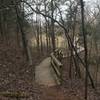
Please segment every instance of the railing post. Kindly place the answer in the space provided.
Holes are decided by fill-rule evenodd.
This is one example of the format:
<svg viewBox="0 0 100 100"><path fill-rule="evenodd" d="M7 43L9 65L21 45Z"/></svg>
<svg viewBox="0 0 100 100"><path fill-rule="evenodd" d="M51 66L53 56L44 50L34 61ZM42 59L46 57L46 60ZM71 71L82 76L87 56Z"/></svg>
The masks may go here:
<svg viewBox="0 0 100 100"><path fill-rule="evenodd" d="M59 59L59 51L57 49L56 52L52 53L51 54L51 65L53 69L54 70L56 75L59 80L60 84L62 84L62 64ZM55 54L54 55L54 53L55 53Z"/></svg>

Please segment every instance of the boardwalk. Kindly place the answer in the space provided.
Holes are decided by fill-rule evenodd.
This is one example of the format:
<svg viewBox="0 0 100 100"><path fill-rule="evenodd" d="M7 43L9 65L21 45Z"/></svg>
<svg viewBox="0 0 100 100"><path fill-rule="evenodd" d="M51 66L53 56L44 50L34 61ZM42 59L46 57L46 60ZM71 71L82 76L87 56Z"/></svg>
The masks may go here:
<svg viewBox="0 0 100 100"><path fill-rule="evenodd" d="M55 74L52 68L50 63L51 59L49 56L48 58L47 58L41 62L38 66L35 67L35 79L38 84L48 86L54 86L60 83L57 82L57 80Z"/></svg>
<svg viewBox="0 0 100 100"><path fill-rule="evenodd" d="M54 71L51 66L51 59L52 58L48 57L42 61L39 65L35 67L35 77L36 83L47 86L54 86L58 84L60 84ZM84 49L84 48L77 43L78 39L77 36L73 44L75 48L76 46L77 50L77 53L79 53L85 50ZM67 56L65 57L69 57L71 56ZM75 52L72 53L75 54Z"/></svg>

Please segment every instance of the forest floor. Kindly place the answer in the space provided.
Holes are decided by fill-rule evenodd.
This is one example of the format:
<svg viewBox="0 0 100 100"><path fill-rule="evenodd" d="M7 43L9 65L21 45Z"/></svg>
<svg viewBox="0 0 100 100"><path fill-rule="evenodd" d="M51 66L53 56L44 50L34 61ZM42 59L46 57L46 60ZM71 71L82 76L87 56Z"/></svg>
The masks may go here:
<svg viewBox="0 0 100 100"><path fill-rule="evenodd" d="M20 93L24 93L28 95L28 98L22 99L19 100L84 100L84 84L83 80L75 78L73 79L69 79L68 74L68 69L67 64L68 62L66 60L62 63L64 63L63 72L63 77L65 81L61 85L49 87L44 86L36 84L33 77L34 75L34 66L38 65L46 56L41 55L35 52L33 55L33 64L32 66L28 65L27 60L26 62L25 55L24 56L22 52L24 52L19 47L13 44L11 45L9 45L1 41L0 42L0 100L17 100L17 99L13 97L13 98L8 95L5 94L9 92L12 93L16 93L16 92ZM100 91L99 94L96 94L93 89L89 85L88 94L88 100L100 100ZM100 90L100 87L98 87L98 90Z"/></svg>

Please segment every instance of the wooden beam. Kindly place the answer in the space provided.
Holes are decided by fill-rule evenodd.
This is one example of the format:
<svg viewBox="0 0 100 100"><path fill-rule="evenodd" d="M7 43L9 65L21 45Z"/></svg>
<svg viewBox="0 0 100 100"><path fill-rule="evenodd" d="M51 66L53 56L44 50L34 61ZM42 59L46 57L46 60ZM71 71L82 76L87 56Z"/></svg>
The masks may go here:
<svg viewBox="0 0 100 100"><path fill-rule="evenodd" d="M57 75L57 76L61 76L61 75L60 71L54 63L52 59L51 63L53 68Z"/></svg>
<svg viewBox="0 0 100 100"><path fill-rule="evenodd" d="M53 53L51 53L51 57L52 59L59 68L63 67L62 66L61 62L55 57Z"/></svg>

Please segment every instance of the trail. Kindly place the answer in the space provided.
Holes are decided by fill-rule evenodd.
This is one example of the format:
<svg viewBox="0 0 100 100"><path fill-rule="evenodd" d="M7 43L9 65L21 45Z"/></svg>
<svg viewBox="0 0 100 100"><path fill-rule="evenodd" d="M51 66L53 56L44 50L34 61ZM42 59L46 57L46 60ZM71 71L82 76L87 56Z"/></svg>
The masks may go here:
<svg viewBox="0 0 100 100"><path fill-rule="evenodd" d="M48 58L44 59L39 65L35 67L35 77L36 83L40 84L41 85L50 86L54 86L60 83L57 82L56 76L55 78L55 73L51 66L51 61L50 63L51 59L49 56Z"/></svg>

